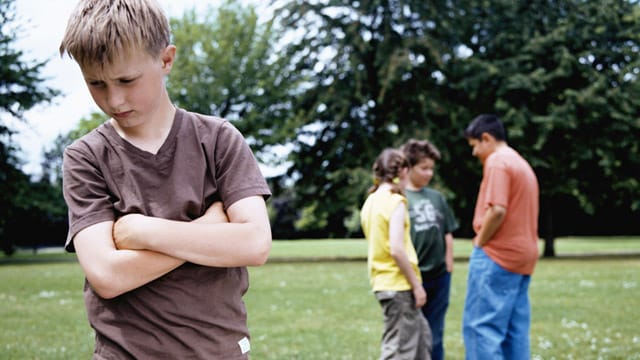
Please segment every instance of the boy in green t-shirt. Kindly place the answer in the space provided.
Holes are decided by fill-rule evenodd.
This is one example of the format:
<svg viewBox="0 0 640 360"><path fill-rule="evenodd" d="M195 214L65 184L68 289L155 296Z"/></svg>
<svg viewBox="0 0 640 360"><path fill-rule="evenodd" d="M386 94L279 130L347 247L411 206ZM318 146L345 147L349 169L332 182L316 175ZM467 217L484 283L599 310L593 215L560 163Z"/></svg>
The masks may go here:
<svg viewBox="0 0 640 360"><path fill-rule="evenodd" d="M432 359L444 359L443 339L446 313L448 308L451 280L451 274L453 270L453 232L459 227L453 213L442 194L428 186L434 174L435 163L440 159L440 154L437 148L429 141L412 139L402 146L402 150L410 166L408 180L405 190L405 194L408 200L411 225L411 239L416 250L424 288L429 296L429 300L426 305L422 307L422 312L430 326L433 340Z"/></svg>

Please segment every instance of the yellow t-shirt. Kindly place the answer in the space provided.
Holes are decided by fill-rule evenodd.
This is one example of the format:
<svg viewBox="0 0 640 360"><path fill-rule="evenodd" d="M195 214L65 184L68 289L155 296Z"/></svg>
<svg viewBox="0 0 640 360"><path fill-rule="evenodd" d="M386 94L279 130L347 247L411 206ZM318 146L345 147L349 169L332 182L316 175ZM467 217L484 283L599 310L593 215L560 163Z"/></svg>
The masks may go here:
<svg viewBox="0 0 640 360"><path fill-rule="evenodd" d="M361 223L364 234L368 241L368 268L370 281L373 291L399 291L410 290L411 286L397 265L390 252L389 227L389 222L392 214L399 204L407 207L407 201L404 196L386 191L377 191L368 196L361 210ZM404 241L406 254L418 278L421 279L416 252L411 241L410 234L409 217L406 215Z"/></svg>

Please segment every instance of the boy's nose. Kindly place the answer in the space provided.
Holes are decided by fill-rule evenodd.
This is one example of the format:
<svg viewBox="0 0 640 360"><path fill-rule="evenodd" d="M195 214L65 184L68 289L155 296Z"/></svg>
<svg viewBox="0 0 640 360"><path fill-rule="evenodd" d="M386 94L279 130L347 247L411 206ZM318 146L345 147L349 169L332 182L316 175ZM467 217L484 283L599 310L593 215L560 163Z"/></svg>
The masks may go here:
<svg viewBox="0 0 640 360"><path fill-rule="evenodd" d="M107 93L107 102L109 106L113 109L115 109L119 110L120 106L124 104L124 92L116 88L110 88Z"/></svg>

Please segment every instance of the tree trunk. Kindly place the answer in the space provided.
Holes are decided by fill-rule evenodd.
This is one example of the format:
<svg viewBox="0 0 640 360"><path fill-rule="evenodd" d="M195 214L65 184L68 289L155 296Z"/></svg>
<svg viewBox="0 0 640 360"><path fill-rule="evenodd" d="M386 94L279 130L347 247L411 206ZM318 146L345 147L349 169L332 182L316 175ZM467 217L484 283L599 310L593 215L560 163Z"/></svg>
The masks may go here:
<svg viewBox="0 0 640 360"><path fill-rule="evenodd" d="M555 257L555 249L554 244L555 236L553 228L553 215L552 210L553 206L550 197L544 197L541 206L541 231L543 235L544 241L544 248L543 257Z"/></svg>
<svg viewBox="0 0 640 360"><path fill-rule="evenodd" d="M545 236L544 241L544 249L543 256L546 257L555 257L554 239L556 239L552 236Z"/></svg>

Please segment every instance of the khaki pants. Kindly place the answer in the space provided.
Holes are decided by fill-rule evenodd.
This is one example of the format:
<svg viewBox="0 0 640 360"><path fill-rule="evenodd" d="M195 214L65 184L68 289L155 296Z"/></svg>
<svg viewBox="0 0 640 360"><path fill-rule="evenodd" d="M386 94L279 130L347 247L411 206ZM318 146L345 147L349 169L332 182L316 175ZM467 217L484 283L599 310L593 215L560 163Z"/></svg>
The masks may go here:
<svg viewBox="0 0 640 360"><path fill-rule="evenodd" d="M415 308L415 302L412 291L377 291L375 295L381 306L383 311L384 321L384 327L381 346L381 360L431 360L432 337L429 325L419 308Z"/></svg>

